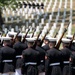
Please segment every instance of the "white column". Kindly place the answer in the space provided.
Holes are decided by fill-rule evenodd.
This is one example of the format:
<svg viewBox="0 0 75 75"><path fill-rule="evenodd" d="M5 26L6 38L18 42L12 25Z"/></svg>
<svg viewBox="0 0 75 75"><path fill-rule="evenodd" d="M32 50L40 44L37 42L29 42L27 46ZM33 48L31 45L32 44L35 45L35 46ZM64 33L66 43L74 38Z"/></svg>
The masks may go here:
<svg viewBox="0 0 75 75"><path fill-rule="evenodd" d="M25 16L25 12L23 10L22 15L23 16Z"/></svg>
<svg viewBox="0 0 75 75"><path fill-rule="evenodd" d="M16 24L15 29L17 32L19 28Z"/></svg>
<svg viewBox="0 0 75 75"><path fill-rule="evenodd" d="M29 23L31 23L31 19L29 19Z"/></svg>
<svg viewBox="0 0 75 75"><path fill-rule="evenodd" d="M52 4L52 1L54 0L50 0L49 4L47 8L47 12L48 12Z"/></svg>
<svg viewBox="0 0 75 75"><path fill-rule="evenodd" d="M32 23L32 28L35 28L35 23Z"/></svg>
<svg viewBox="0 0 75 75"><path fill-rule="evenodd" d="M11 21L13 24L13 18L12 16Z"/></svg>
<svg viewBox="0 0 75 75"><path fill-rule="evenodd" d="M32 14L31 17L31 19L34 19L34 14Z"/></svg>
<svg viewBox="0 0 75 75"><path fill-rule="evenodd" d="M71 35L72 29L72 0L70 0L70 16L69 21L70 19L70 24L68 28L68 35Z"/></svg>
<svg viewBox="0 0 75 75"><path fill-rule="evenodd" d="M57 25L60 14L60 10L62 5L62 0L60 0L60 5L59 3L58 11L55 22L56 24Z"/></svg>
<svg viewBox="0 0 75 75"><path fill-rule="evenodd" d="M25 26L22 26L22 31L25 31Z"/></svg>
<svg viewBox="0 0 75 75"><path fill-rule="evenodd" d="M54 5L52 9L52 14L51 12L52 16L54 15L54 11L57 3L57 0L55 0Z"/></svg>
<svg viewBox="0 0 75 75"><path fill-rule="evenodd" d="M11 25L9 25L9 30L11 30Z"/></svg>
<svg viewBox="0 0 75 75"><path fill-rule="evenodd" d="M62 22L65 23L66 12L67 6L67 0L65 0L64 11L63 19Z"/></svg>
<svg viewBox="0 0 75 75"><path fill-rule="evenodd" d="M19 18L17 18L17 23L19 23Z"/></svg>
<svg viewBox="0 0 75 75"><path fill-rule="evenodd" d="M49 23L46 23L46 26L48 30L49 28Z"/></svg>
<svg viewBox="0 0 75 75"><path fill-rule="evenodd" d="M39 28L41 29L42 28L42 24L40 22L39 24Z"/></svg>
<svg viewBox="0 0 75 75"><path fill-rule="evenodd" d="M5 28L5 24L3 24L2 26L3 32Z"/></svg>
<svg viewBox="0 0 75 75"><path fill-rule="evenodd" d="M13 9L12 14L14 17L15 15L15 11Z"/></svg>
<svg viewBox="0 0 75 75"><path fill-rule="evenodd" d="M38 21L39 20L35 19L35 23L38 23Z"/></svg>
<svg viewBox="0 0 75 75"><path fill-rule="evenodd" d="M41 19L41 24L44 24L44 18Z"/></svg>
<svg viewBox="0 0 75 75"><path fill-rule="evenodd" d="M7 33L8 29L6 28L4 29L5 35Z"/></svg>
<svg viewBox="0 0 75 75"><path fill-rule="evenodd" d="M7 24L8 20L8 17L5 17L5 21Z"/></svg>
<svg viewBox="0 0 75 75"><path fill-rule="evenodd" d="M26 22L26 26L28 29L28 22Z"/></svg>

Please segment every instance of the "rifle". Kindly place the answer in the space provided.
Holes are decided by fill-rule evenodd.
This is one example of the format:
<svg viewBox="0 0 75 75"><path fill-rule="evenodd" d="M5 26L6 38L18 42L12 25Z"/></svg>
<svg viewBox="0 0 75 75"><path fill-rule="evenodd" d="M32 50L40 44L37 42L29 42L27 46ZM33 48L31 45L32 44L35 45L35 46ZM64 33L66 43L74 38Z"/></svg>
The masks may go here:
<svg viewBox="0 0 75 75"><path fill-rule="evenodd" d="M40 46L43 44L43 41L48 33L48 29L41 41Z"/></svg>
<svg viewBox="0 0 75 75"><path fill-rule="evenodd" d="M5 38L8 33L8 29L6 33L4 36L5 36Z"/></svg>
<svg viewBox="0 0 75 75"><path fill-rule="evenodd" d="M20 32L19 30L14 38L15 40L16 38Z"/></svg>
<svg viewBox="0 0 75 75"><path fill-rule="evenodd" d="M75 36L75 33L74 33L70 43L69 42L69 47L70 49Z"/></svg>
<svg viewBox="0 0 75 75"><path fill-rule="evenodd" d="M40 48L43 43L43 41L48 33L51 27L50 27L45 34L41 41L40 46Z"/></svg>
<svg viewBox="0 0 75 75"><path fill-rule="evenodd" d="M0 33L2 38L3 34L3 33Z"/></svg>
<svg viewBox="0 0 75 75"><path fill-rule="evenodd" d="M19 30L16 35L13 39L13 44L15 41L15 40L20 32Z"/></svg>
<svg viewBox="0 0 75 75"><path fill-rule="evenodd" d="M33 37L36 30L35 28L34 31L31 37Z"/></svg>
<svg viewBox="0 0 75 75"><path fill-rule="evenodd" d="M57 31L54 37L55 39L58 33Z"/></svg>
<svg viewBox="0 0 75 75"><path fill-rule="evenodd" d="M35 43L34 41L33 47L35 50L37 42L37 41L42 31L40 31L37 37Z"/></svg>
<svg viewBox="0 0 75 75"><path fill-rule="evenodd" d="M29 28L25 35L22 41L23 44L25 41L25 39L27 35L30 30Z"/></svg>
<svg viewBox="0 0 75 75"><path fill-rule="evenodd" d="M69 23L66 28L64 30L58 42L55 46L56 49L59 49L61 42L61 41L63 37L66 32L69 25Z"/></svg>
<svg viewBox="0 0 75 75"><path fill-rule="evenodd" d="M58 30L54 36L55 39L58 34ZM58 29L59 30L59 29Z"/></svg>

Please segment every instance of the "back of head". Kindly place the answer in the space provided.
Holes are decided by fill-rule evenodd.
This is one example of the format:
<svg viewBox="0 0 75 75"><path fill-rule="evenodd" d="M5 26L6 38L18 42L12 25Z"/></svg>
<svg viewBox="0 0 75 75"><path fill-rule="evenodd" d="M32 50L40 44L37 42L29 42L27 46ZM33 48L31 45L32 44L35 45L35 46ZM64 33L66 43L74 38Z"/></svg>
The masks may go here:
<svg viewBox="0 0 75 75"><path fill-rule="evenodd" d="M44 41L45 44L48 44L49 42L48 38L45 38Z"/></svg>
<svg viewBox="0 0 75 75"><path fill-rule="evenodd" d="M66 38L62 38L62 40L63 48L68 47L69 47L70 42L71 40Z"/></svg>
<svg viewBox="0 0 75 75"><path fill-rule="evenodd" d="M10 44L10 42L11 38L9 37L3 37L3 46L9 46Z"/></svg>
<svg viewBox="0 0 75 75"><path fill-rule="evenodd" d="M33 47L34 41L37 39L33 38L26 38L26 39L28 43L28 47L30 47L28 48Z"/></svg>
<svg viewBox="0 0 75 75"><path fill-rule="evenodd" d="M57 39L55 38L50 38L52 37L48 38L49 40L49 47L51 48L55 47Z"/></svg>
<svg viewBox="0 0 75 75"><path fill-rule="evenodd" d="M41 43L41 39L38 39L37 41L37 45L40 46Z"/></svg>
<svg viewBox="0 0 75 75"><path fill-rule="evenodd" d="M21 43L21 39L22 37L23 36L20 35L16 36L16 41L20 41Z"/></svg>

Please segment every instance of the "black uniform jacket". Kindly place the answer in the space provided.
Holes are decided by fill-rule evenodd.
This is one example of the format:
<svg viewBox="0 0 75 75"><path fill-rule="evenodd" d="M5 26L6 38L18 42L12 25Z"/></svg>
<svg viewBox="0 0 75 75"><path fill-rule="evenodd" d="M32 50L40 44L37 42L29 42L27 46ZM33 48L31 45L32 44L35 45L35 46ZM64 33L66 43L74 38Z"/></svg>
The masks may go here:
<svg viewBox="0 0 75 75"><path fill-rule="evenodd" d="M31 48L29 48L25 49L22 53L25 64L27 62L36 62L37 64L37 66L39 62L38 62L40 58L39 57L39 52Z"/></svg>
<svg viewBox="0 0 75 75"><path fill-rule="evenodd" d="M69 67L70 69L69 64L69 59L71 54L71 50L67 47L66 47L62 49L61 50L62 58L61 56L62 62L62 69L63 75L68 74L69 75Z"/></svg>
<svg viewBox="0 0 75 75"><path fill-rule="evenodd" d="M1 72L5 73L8 72L14 72L15 70L15 50L7 46L5 46L1 48L0 53L0 58L1 66L0 69L1 67Z"/></svg>
<svg viewBox="0 0 75 75"><path fill-rule="evenodd" d="M36 46L36 52L37 50L40 54L40 65L38 66L39 72L43 72L45 68L44 65L45 67L45 51L42 47Z"/></svg>
<svg viewBox="0 0 75 75"><path fill-rule="evenodd" d="M16 54L16 69L21 68L23 63L21 58L22 52L26 47L24 44L18 41L19 42L16 42L13 46L14 50L15 48Z"/></svg>
<svg viewBox="0 0 75 75"><path fill-rule="evenodd" d="M52 49L48 50L46 54L47 58L45 64L46 75L61 75L61 70L60 66L61 60L61 53L58 49L54 48L50 48Z"/></svg>
<svg viewBox="0 0 75 75"><path fill-rule="evenodd" d="M37 71L37 67L39 64L40 63L39 52L31 48L29 48L25 49L22 53L22 54L24 62L25 70L27 75L31 75L29 74L33 75L37 75L38 74ZM34 72L34 70L35 70L35 71Z"/></svg>
<svg viewBox="0 0 75 75"><path fill-rule="evenodd" d="M46 51L50 49L49 44L45 44L47 45L42 46L45 50Z"/></svg>
<svg viewBox="0 0 75 75"><path fill-rule="evenodd" d="M65 64L64 61L69 61L70 56L72 52L71 51L68 47L64 47L66 48L61 49L62 58L63 64ZM69 64L69 63L68 62L68 64Z"/></svg>
<svg viewBox="0 0 75 75"><path fill-rule="evenodd" d="M74 42L71 46L71 51L74 52L75 52L75 44Z"/></svg>
<svg viewBox="0 0 75 75"><path fill-rule="evenodd" d="M73 52L70 57L71 58L70 63L70 75L75 75L75 52Z"/></svg>

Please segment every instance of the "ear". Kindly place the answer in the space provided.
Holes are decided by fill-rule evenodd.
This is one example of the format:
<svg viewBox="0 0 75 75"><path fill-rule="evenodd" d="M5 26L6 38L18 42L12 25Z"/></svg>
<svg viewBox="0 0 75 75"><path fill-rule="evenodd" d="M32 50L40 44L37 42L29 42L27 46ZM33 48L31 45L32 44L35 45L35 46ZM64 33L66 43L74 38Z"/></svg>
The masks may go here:
<svg viewBox="0 0 75 75"><path fill-rule="evenodd" d="M45 60L48 59L47 55L46 57L45 55Z"/></svg>
<svg viewBox="0 0 75 75"><path fill-rule="evenodd" d="M71 63L72 60L70 56L69 60Z"/></svg>

